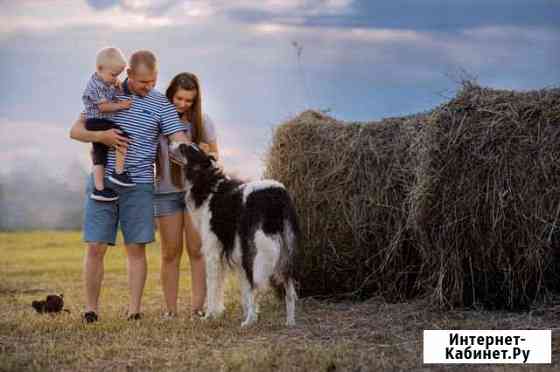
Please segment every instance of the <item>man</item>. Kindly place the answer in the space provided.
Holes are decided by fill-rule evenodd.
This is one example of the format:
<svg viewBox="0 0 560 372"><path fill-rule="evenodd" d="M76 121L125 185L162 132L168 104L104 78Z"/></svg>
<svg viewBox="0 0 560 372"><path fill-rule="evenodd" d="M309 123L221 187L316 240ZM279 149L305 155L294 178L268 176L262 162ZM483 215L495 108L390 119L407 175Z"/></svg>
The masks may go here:
<svg viewBox="0 0 560 372"><path fill-rule="evenodd" d="M118 112L112 119L130 136L126 138L117 128L104 131L86 131L83 115L75 122L70 132L70 138L83 142L100 142L112 148L107 156L106 176L112 173L115 166L115 151L121 151L126 148L126 168L136 186L126 188L105 180L119 195L119 201L108 203L86 198L84 213L84 241L88 244L84 262L84 273L86 304L83 320L89 324L98 320L98 303L104 271L104 257L108 245L114 245L118 226L120 224L126 245L129 293L128 320L136 320L141 318L141 300L147 274L145 245L154 241L153 206L153 166L160 134L167 135L171 141L190 143L189 134L184 132L185 126L180 122L175 108L164 95L154 89L158 73L156 57L149 51L137 51L131 57L127 73L128 77L123 83L124 94L117 99L132 99L132 108ZM88 184L88 195L93 185L91 178Z"/></svg>

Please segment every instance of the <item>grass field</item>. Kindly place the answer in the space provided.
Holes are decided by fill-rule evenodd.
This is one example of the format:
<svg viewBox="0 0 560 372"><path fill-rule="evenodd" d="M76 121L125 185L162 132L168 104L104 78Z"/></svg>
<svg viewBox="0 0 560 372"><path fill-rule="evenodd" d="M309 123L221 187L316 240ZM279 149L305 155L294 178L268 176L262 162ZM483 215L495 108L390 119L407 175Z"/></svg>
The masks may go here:
<svg viewBox="0 0 560 372"><path fill-rule="evenodd" d="M143 301L145 318L137 322L126 322L127 287L124 252L121 245L114 248L107 254L105 266L106 271L101 301L101 322L89 325L81 324L80 317L83 305L81 276L83 248L79 232L36 231L0 233L0 371L38 370L106 370L129 371L152 370L235 371L360 371L393 370L482 370L495 371L560 370L560 306L549 305L526 313L471 311L438 312L419 303L389 304L377 299L361 303L335 303L310 299L299 300L296 315L298 326L286 329L284 307L271 296L263 298L258 325L245 329L240 329L241 315L237 283L232 277L226 288L226 315L225 319L210 321L192 320L188 317L189 297L188 263L183 261L180 299L181 317L171 320L164 320L160 318L162 297L159 282L159 247L157 243L148 246L149 272ZM552 366L478 366L437 367L422 364L422 330L427 329L551 329L553 333ZM30 305L32 300L41 299L51 293L64 293L66 306L71 312L53 316L36 314Z"/></svg>

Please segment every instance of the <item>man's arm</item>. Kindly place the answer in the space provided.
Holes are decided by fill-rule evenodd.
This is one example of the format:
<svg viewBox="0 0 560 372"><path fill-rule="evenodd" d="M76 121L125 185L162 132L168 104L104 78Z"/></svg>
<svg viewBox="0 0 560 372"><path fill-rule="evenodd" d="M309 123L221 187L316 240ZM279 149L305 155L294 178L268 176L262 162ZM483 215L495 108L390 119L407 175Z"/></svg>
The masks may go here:
<svg viewBox="0 0 560 372"><path fill-rule="evenodd" d="M120 150L127 147L129 142L129 139L121 135L122 131L115 129L111 129L103 131L90 131L85 128L85 119L83 115L81 115L74 123L70 131L70 138L82 142L97 142L102 143L108 146L113 146Z"/></svg>
<svg viewBox="0 0 560 372"><path fill-rule="evenodd" d="M179 131L172 134L168 136L170 142L177 142L189 144L191 143L191 139L190 134L183 131Z"/></svg>
<svg viewBox="0 0 560 372"><path fill-rule="evenodd" d="M178 154L179 144L185 144L189 145L192 143L190 134L183 131L179 131L172 134L168 136L169 142L169 157L171 161L179 164L184 165L185 160Z"/></svg>

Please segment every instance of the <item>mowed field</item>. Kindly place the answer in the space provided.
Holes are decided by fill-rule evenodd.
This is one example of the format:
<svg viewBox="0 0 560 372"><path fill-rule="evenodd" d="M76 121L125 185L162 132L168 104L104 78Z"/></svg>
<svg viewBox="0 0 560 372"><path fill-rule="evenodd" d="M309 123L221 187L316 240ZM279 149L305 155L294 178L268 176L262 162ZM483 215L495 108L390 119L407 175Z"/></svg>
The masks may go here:
<svg viewBox="0 0 560 372"><path fill-rule="evenodd" d="M0 371L114 370L119 371L170 370L206 371L326 371L429 370L500 371L560 370L560 305L551 304L523 313L472 311L437 311L420 302L389 304L378 298L359 303L341 303L309 298L299 300L296 315L297 326L286 329L284 306L271 295L261 298L259 323L248 328L241 328L241 311L237 282L232 275L226 286L226 316L222 319L209 321L191 320L189 316L189 277L187 257L183 257L180 299L181 314L176 320L161 319L162 297L159 280L159 244L155 243L148 246L149 273L144 294L144 320L133 322L125 321L127 298L126 262L122 243L111 249L106 256L105 277L101 300L100 321L94 324L82 324L80 316L83 309L82 266L84 248L79 232L36 231L0 233ZM552 365L499 366L495 365L442 366L422 365L422 330L427 329L552 329ZM52 316L36 314L30 303L52 293L63 293L67 308L70 312Z"/></svg>

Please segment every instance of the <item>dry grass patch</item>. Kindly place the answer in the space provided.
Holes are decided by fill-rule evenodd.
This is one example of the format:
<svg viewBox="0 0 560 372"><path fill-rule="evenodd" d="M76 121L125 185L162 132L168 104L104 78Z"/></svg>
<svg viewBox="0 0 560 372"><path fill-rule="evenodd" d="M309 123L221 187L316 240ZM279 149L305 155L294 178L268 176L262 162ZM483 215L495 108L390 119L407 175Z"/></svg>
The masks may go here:
<svg viewBox="0 0 560 372"><path fill-rule="evenodd" d="M156 243L149 247L149 275L144 300L146 318L138 322L127 322L124 318L127 297L125 260L120 246L108 253L106 264L108 271L103 288L101 322L89 325L82 324L80 320L82 305L81 268L83 250L78 232L0 233L0 371L60 371L71 370L90 371L105 370L128 371L166 370L218 371L335 371L418 370L475 370L504 371L502 367L495 366L443 368L422 365L422 329L540 329L553 328L553 368L559 368L560 342L560 305L522 313L468 311L432 311L422 302L391 304L377 298L359 303L321 301L309 298L300 301L297 311L298 326L289 329L284 326L284 307L271 296L263 298L259 323L248 329L240 328L241 314L236 280L227 282L226 297L227 317L212 322L192 321L188 318L188 273L184 262L181 283L181 317L168 321L160 319L161 294L158 277L159 247ZM31 301L47 294L63 292L71 313L54 316L36 314L30 306ZM527 366L515 368L507 366L507 370L528 371ZM539 370L533 365L530 370Z"/></svg>

